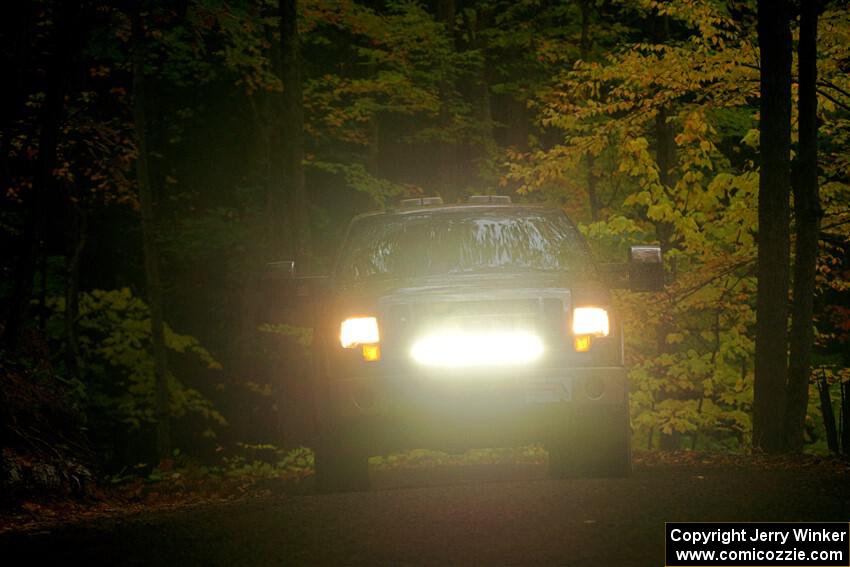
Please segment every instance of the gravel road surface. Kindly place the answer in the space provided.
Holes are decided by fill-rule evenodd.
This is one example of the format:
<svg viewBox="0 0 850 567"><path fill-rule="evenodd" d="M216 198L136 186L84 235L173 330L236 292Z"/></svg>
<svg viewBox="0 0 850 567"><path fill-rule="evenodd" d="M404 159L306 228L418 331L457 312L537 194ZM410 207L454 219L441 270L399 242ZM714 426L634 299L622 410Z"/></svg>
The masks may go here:
<svg viewBox="0 0 850 567"><path fill-rule="evenodd" d="M664 521L849 521L850 513L850 479L840 473L809 469L772 469L753 467L658 466L638 468L629 479L548 480L540 466L489 465L373 472L373 491L330 495L277 491L267 498L99 522L45 533L7 535L0 539L0 564L39 564L180 565L486 565L663 566Z"/></svg>

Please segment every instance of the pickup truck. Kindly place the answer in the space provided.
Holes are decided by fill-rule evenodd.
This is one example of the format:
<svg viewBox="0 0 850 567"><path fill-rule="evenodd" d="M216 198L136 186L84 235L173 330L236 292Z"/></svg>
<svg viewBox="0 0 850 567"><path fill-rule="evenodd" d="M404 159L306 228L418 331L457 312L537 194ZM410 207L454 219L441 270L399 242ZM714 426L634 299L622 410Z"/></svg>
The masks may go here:
<svg viewBox="0 0 850 567"><path fill-rule="evenodd" d="M660 247L632 246L628 263L609 265L596 264L579 230L561 209L537 205L515 204L503 196L477 196L462 204L443 204L439 198L406 199L398 208L358 215L349 226L330 276L312 279L310 296L315 302L312 385L318 434L315 450L316 480L321 491L368 489L368 456L417 447L456 452L478 447L502 447L541 442L548 452L551 476L624 476L630 473L629 387L624 362L622 321L611 304L610 288L620 286L642 291L659 289L664 281ZM296 280L293 262L283 262L289 276Z"/></svg>

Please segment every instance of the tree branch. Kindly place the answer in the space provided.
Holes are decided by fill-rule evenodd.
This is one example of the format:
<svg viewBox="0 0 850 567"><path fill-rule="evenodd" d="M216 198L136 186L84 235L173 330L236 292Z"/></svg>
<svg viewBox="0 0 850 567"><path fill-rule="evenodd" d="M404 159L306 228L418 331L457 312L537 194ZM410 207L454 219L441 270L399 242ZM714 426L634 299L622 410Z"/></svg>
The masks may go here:
<svg viewBox="0 0 850 567"><path fill-rule="evenodd" d="M837 91L846 97L850 98L850 93L842 88L836 85L832 82L825 79L822 79L817 82L817 85L824 86L830 88Z"/></svg>
<svg viewBox="0 0 850 567"><path fill-rule="evenodd" d="M831 101L840 107L846 110L850 111L850 105L842 102L830 95L819 89L816 89L817 94Z"/></svg>

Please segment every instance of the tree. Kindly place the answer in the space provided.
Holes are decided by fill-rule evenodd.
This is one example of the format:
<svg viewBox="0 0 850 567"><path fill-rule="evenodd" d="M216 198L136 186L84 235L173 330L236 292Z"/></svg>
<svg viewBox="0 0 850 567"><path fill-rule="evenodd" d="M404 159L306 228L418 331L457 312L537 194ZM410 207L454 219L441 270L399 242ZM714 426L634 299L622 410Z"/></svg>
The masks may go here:
<svg viewBox="0 0 850 567"><path fill-rule="evenodd" d="M44 100L41 110L36 169L31 189L24 197L27 210L27 220L18 245L19 254L16 267L12 294L3 332L3 341L12 348L16 347L22 329L26 325L32 291L32 286L37 260L43 253L42 247L47 219L48 201L54 196L52 191L56 184L54 173L68 85L68 77L74 67L75 59L84 45L87 31L82 21L82 10L78 1L61 2L55 16L52 51L45 71L46 81Z"/></svg>
<svg viewBox="0 0 850 567"><path fill-rule="evenodd" d="M136 170L142 225L143 250L145 262L145 276L150 314L152 355L154 360L156 413L156 450L160 460L171 456L171 438L167 358L164 331L162 282L156 232L157 225L155 216L147 132L147 109L148 99L141 14L137 13L134 18L134 35L132 64L133 74L133 111L137 149Z"/></svg>
<svg viewBox="0 0 850 567"><path fill-rule="evenodd" d="M582 61L586 62L590 60L593 41L590 34L590 19L592 4L591 0L580 0L581 16L581 23L580 56ZM587 165L587 190L590 212L591 221L598 221L600 214L600 200L596 190L597 180L597 176L594 170L595 166L595 159L592 153L588 153L585 157Z"/></svg>
<svg viewBox="0 0 850 567"><path fill-rule="evenodd" d="M457 171L458 167L457 153L458 149L454 140L445 140L439 141L436 149L439 156L439 174L437 182L438 193L449 203L457 202L460 196ZM438 0L436 8L436 17L445 27L445 34L449 38L451 49L455 50L455 28L456 8L454 0ZM439 128L444 132L450 131L451 127L450 103L455 90L450 77L445 74L440 84L440 123Z"/></svg>
<svg viewBox="0 0 850 567"><path fill-rule="evenodd" d="M485 111L488 102L483 92L488 88L481 79L486 31L478 30L483 18L469 7L462 15L466 20L465 43L449 33L448 25L417 3L392 3L379 9L356 3L304 3L304 41L309 72L304 79L304 94L308 176L322 177L332 173L340 187L346 186L368 196L373 205L383 206L407 192L418 194L420 186L431 192L446 187L458 197L461 190L471 186L492 191L494 166L475 159L488 150L492 121ZM347 198L367 202L358 194ZM440 148L454 148L448 154Z"/></svg>
<svg viewBox="0 0 850 567"><path fill-rule="evenodd" d="M278 188L287 194L284 202L288 203L288 209L292 212L294 255L298 264L307 266L312 253L309 213L309 201L306 190L304 168L304 110L302 88L301 67L302 63L298 19L297 0L280 0L279 5L282 70L281 78L283 83L280 160L283 174L283 187Z"/></svg>
<svg viewBox="0 0 850 567"><path fill-rule="evenodd" d="M688 435L692 448L698 441L705 446L749 446L752 370L753 279L756 176L752 163L754 112L748 101L757 100L757 78L749 63L753 53L750 31L745 23L734 21L718 4L685 2L631 3L632 14L617 13L618 23L628 22L636 28L613 38L601 30L607 42L616 41L598 60L576 63L569 72L558 74L540 96L543 125L563 132L563 142L519 156L511 165L511 177L523 181L522 190L542 192L548 199L559 202L579 219L586 218L589 196L578 179L585 179L586 155L593 155L598 164L597 188L602 206L600 220L579 226L603 257L620 261L628 243L669 241L666 257L673 277L662 295L623 294L617 299L626 325L626 358L631 367L633 426L650 444L659 431L667 438ZM645 31L666 18L670 19L670 37ZM602 12L601 23L612 16Z"/></svg>
<svg viewBox="0 0 850 567"><path fill-rule="evenodd" d="M787 351L788 339L787 325L790 252L789 236L791 74L791 51L790 8L788 0L758 0L758 31L760 60L760 156L758 218L758 283L756 303L756 340L753 418L753 446L769 452L778 452L784 448L782 416L785 410L788 361Z"/></svg>
<svg viewBox="0 0 850 567"><path fill-rule="evenodd" d="M850 56L850 14L841 2L825 2L818 18L818 54L817 80L819 135L818 155L819 161L819 200L824 212L821 221L816 279L818 296L816 303L816 366L814 370L818 378L820 405L830 450L848 452L850 445L850 351L848 345L850 322L850 289L847 285L848 245L850 241L850 186L848 182L850 174L844 154L850 143L850 124L847 119L850 108L850 78L846 71L846 62ZM840 420L835 418L832 397L839 397Z"/></svg>
<svg viewBox="0 0 850 567"><path fill-rule="evenodd" d="M796 240L795 249L790 355L785 423L785 441L787 449L797 451L802 450L804 425L807 411L812 352L814 342L813 317L820 217L822 216L818 187L817 71L817 38L818 0L801 0L800 33L798 48L798 85L799 157L793 183Z"/></svg>

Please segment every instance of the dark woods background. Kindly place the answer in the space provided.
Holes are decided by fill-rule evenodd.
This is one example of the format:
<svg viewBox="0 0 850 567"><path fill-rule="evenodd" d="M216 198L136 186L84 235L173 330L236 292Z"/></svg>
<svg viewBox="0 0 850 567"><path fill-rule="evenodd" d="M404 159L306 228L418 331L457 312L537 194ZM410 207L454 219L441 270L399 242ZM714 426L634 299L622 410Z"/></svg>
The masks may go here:
<svg viewBox="0 0 850 567"><path fill-rule="evenodd" d="M0 299L4 313L0 440L4 486L81 484L92 469L107 475L177 457L210 464L240 447L295 446L309 441L309 409L302 402L308 381L310 329L269 320L256 281L266 262L293 257L306 273L325 273L352 214L390 204L404 196L440 194L447 202L483 192L561 205L579 222L601 258L620 259L629 243L660 242L666 251L670 286L656 297L624 293L619 298L630 321L635 447L743 450L752 445L755 345L760 89L759 16L755 1L566 0L562 1L440 0L429 2L207 0L114 2L33 0L0 7L3 80L0 120ZM847 5L838 1L818 4L817 132L820 137L814 183L820 190L811 289L815 351L805 371L804 430L782 448L847 451L848 441L848 291L848 127L850 40ZM790 147L798 167L797 57L787 78ZM800 8L792 2L783 16L789 50L798 48ZM767 407L784 405L784 373L779 388L762 394ZM786 341L771 354L786 361Z"/></svg>

